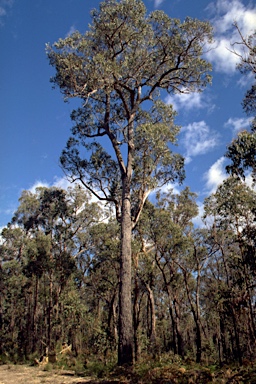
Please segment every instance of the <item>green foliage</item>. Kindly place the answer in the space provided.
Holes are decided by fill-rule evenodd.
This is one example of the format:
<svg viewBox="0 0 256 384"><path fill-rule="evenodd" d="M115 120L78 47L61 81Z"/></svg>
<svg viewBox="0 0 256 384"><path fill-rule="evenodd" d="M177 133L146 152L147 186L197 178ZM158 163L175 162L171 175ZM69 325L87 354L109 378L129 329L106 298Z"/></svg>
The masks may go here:
<svg viewBox="0 0 256 384"><path fill-rule="evenodd" d="M207 23L187 18L183 24L178 19L170 19L164 12L156 11L148 15L144 4L141 0L101 2L99 10L92 11L92 23L84 36L78 32L47 47L47 52L50 62L56 69L56 74L51 81L60 88L66 98L77 97L82 99L82 106L72 113L72 120L76 123L72 130L73 137L69 140L61 158L62 167L74 178L82 180L84 186L99 198L114 203L116 214L120 220L121 204L121 179L130 172L129 168L134 169L131 183L133 219L136 223L146 199L151 190L168 182L176 180L180 182L184 179L183 160L180 155L172 153L171 145L175 143L179 129L174 123L175 114L171 107L160 101L159 89L163 89L170 93L202 91L210 80L208 73L211 67L202 57L204 44L212 39L212 27ZM103 148L105 137L111 142L112 150L107 153ZM83 155L85 148L87 156Z"/></svg>
<svg viewBox="0 0 256 384"><path fill-rule="evenodd" d="M86 371L86 375L91 375L95 377L101 378L108 377L113 368L116 364L116 362L110 362L106 364L105 362L97 360L93 361L88 362Z"/></svg>
<svg viewBox="0 0 256 384"><path fill-rule="evenodd" d="M251 35L247 36L243 36L236 22L234 25L238 32L240 36L241 41L232 45L238 44L242 45L244 50L242 55L238 53L234 50L234 52L240 59L238 66L238 68L242 74L253 74L255 80L256 69L256 29ZM247 91L242 104L245 111L248 115L252 115L255 119L256 105L256 85L254 81L250 89Z"/></svg>
<svg viewBox="0 0 256 384"><path fill-rule="evenodd" d="M171 190L158 195L155 204L148 201L133 234L133 291L134 333L138 347L134 378L148 381L177 375L186 379L190 369L198 380L209 373L200 373L200 366L190 367L196 357L198 345L201 349L201 361L211 364L235 361L244 356L250 361L250 353L253 349L253 318L250 313L255 292L254 280L255 270L255 192L236 178L229 178L205 202L205 215L214 217L213 227L194 231L192 221L197 212L194 194L187 187L176 196ZM3 341L1 354L8 357L8 361L24 361L42 356L45 352L49 330L58 358L56 366L69 368L81 373L90 373L100 376L109 376L116 363L118 320L119 249L120 245L119 224L113 220L101 222L101 217L105 217L105 212L98 210L93 203L83 199L79 189L70 190L65 198L67 206L67 215L64 220L62 205L54 199L50 208L43 211L44 223L52 221L52 226L35 223L28 229L27 222L30 217L41 217L39 200L53 195L44 191L36 192L36 198L23 193L20 207L15 215L15 225L10 225L2 231L1 260L1 337ZM59 354L63 342L73 344L69 357ZM195 327L199 324L201 333L201 343L197 345L199 334ZM182 373L179 368L185 368L187 373ZM182 357L182 344L184 348L184 361ZM66 247L64 253L61 244ZM123 380L122 372L119 380Z"/></svg>
<svg viewBox="0 0 256 384"><path fill-rule="evenodd" d="M226 154L227 158L231 159L232 163L226 167L227 171L232 174L241 177L244 181L247 170L252 170L252 177L254 182L256 182L256 132L241 131L238 135L236 139L234 139L228 147Z"/></svg>
<svg viewBox="0 0 256 384"><path fill-rule="evenodd" d="M255 82L256 68L256 49L255 44L256 32L247 37L243 36L236 22L234 25L238 32L240 37L240 41L232 45L238 44L243 46L243 54L240 54L234 49L233 53L239 57L240 61L238 65L238 68L242 74L253 74L254 82L249 90L247 91L242 104L244 110L249 116L253 116L251 127L252 128L251 132L243 131L239 133L237 138L232 141L227 150L225 156L230 159L232 163L226 167L228 174L236 175L244 180L248 170L252 171L252 176L254 183L256 180L256 135L255 137L256 129L256 119L255 115L256 111L256 86Z"/></svg>

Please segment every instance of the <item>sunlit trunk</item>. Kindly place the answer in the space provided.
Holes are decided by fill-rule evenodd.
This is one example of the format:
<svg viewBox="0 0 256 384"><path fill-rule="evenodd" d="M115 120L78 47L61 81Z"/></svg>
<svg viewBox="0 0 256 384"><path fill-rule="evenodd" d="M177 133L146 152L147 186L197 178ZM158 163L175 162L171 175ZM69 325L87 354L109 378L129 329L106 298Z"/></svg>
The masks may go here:
<svg viewBox="0 0 256 384"><path fill-rule="evenodd" d="M121 248L120 271L119 309L119 334L118 357L118 364L122 365L126 364L131 365L133 362L133 338L132 315L131 283L131 246L132 232L131 213L130 190L130 183L128 178L124 176L122 184L123 187L122 198L121 234Z"/></svg>
<svg viewBox="0 0 256 384"><path fill-rule="evenodd" d="M138 254L136 254L134 258L134 283L133 304L133 325L134 331L133 329L134 335L134 355L135 361L139 361L138 360L140 353L139 337L138 336L139 325L140 321L139 320L139 290L137 273L138 265Z"/></svg>

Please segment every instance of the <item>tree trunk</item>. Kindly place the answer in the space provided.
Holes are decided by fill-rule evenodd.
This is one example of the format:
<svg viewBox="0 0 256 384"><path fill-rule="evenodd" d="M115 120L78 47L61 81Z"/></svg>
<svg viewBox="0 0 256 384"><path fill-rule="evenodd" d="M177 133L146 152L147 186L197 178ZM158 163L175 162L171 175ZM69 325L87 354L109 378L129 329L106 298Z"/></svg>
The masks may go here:
<svg viewBox="0 0 256 384"><path fill-rule="evenodd" d="M201 362L202 352L202 338L200 322L200 303L199 299L200 295L200 267L198 263L197 270L198 274L197 278L196 293L196 299L195 308L194 306L191 293L189 289L188 275L185 269L183 268L182 268L186 291L191 310L195 324L196 334L196 363L200 363Z"/></svg>
<svg viewBox="0 0 256 384"><path fill-rule="evenodd" d="M173 349L173 353L176 355L178 353L176 335L176 325L174 316L173 312L171 299L169 297L169 311L171 319L172 331L172 335L173 339L172 341Z"/></svg>
<svg viewBox="0 0 256 384"><path fill-rule="evenodd" d="M199 321L197 318L196 325L196 346L197 350L196 355L196 363L200 363L201 362L202 350L202 344L201 331Z"/></svg>
<svg viewBox="0 0 256 384"><path fill-rule="evenodd" d="M118 336L117 332L116 311L116 292L115 290L110 301L108 304L109 306L108 314L107 327L107 335L109 343L110 344L106 346L105 352L107 356L108 349L113 350L115 350L117 345Z"/></svg>
<svg viewBox="0 0 256 384"><path fill-rule="evenodd" d="M136 254L134 263L135 265L134 287L133 300L133 323L134 343L134 355L135 361L138 361L140 353L140 349L138 333L139 326L140 322L139 317L139 290L137 273L138 261L138 254L137 256Z"/></svg>
<svg viewBox="0 0 256 384"><path fill-rule="evenodd" d="M155 357L157 351L156 332L156 317L155 304L154 295L153 291L149 285L150 284L145 284L148 292L148 296L150 305L150 351L152 352L154 357Z"/></svg>
<svg viewBox="0 0 256 384"><path fill-rule="evenodd" d="M180 327L180 317L181 319L180 312L180 305L176 299L176 297L173 301L174 306L175 310L176 317L175 321L177 337L178 350L178 354L183 358L185 353L184 350L184 343L182 333Z"/></svg>
<svg viewBox="0 0 256 384"><path fill-rule="evenodd" d="M2 295L0 295L0 331L1 335L3 331L3 308L2 299ZM4 354L3 353L3 346L1 342L0 344L0 355ZM1 266L0 268L1 270Z"/></svg>
<svg viewBox="0 0 256 384"><path fill-rule="evenodd" d="M32 327L31 325L32 331L32 338L33 336L32 345L32 353L34 353L38 344L38 336L36 330L36 317L38 301L38 285L39 281L38 280L38 276L35 276L35 280L34 295L33 309L32 318Z"/></svg>
<svg viewBox="0 0 256 384"><path fill-rule="evenodd" d="M123 176L122 185L123 189L122 194L122 204L121 227L121 248L120 271L119 305L119 334L118 357L118 364L121 365L127 364L132 366L133 360L133 338L132 315L131 283L131 246L132 232L131 213L130 190L130 184L129 179L126 175Z"/></svg>
<svg viewBox="0 0 256 384"><path fill-rule="evenodd" d="M49 294L47 310L47 345L50 350L52 350L53 346L52 345L52 316L53 298L53 289L52 272L50 272L49 275Z"/></svg>
<svg viewBox="0 0 256 384"><path fill-rule="evenodd" d="M240 339L238 327L236 315L235 310L232 305L231 310L233 323L234 329L235 338L236 348L233 348L233 353L234 357L238 360L240 366L242 366L242 353L240 345Z"/></svg>
<svg viewBox="0 0 256 384"><path fill-rule="evenodd" d="M172 322L173 342L173 350L174 354L177 354L184 358L184 343L180 327L180 313L179 304L174 296L174 299L171 294L170 287L166 286L169 299L169 311L171 318Z"/></svg>
<svg viewBox="0 0 256 384"><path fill-rule="evenodd" d="M226 333L224 321L223 317L221 313L219 313L219 317L220 335L220 340L222 348L222 360L220 354L220 361L222 364L222 361L226 362L227 357L227 353L226 336L225 338Z"/></svg>

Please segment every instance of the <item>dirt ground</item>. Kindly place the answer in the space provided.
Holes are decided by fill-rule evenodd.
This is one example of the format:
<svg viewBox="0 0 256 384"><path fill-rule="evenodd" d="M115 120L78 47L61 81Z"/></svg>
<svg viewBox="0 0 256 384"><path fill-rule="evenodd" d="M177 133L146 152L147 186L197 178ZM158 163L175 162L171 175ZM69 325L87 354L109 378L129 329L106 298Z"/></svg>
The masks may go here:
<svg viewBox="0 0 256 384"><path fill-rule="evenodd" d="M96 381L90 378L87 378L74 376L74 373L70 371L58 371L54 370L50 371L45 371L38 367L33 367L22 365L0 365L0 384L64 384L99 384L101 381Z"/></svg>

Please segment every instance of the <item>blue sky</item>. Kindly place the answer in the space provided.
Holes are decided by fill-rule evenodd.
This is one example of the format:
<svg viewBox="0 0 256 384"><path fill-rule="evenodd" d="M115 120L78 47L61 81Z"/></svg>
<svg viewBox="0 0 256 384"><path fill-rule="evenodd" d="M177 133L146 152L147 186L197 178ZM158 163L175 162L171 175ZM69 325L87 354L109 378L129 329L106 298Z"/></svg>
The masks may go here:
<svg viewBox="0 0 256 384"><path fill-rule="evenodd" d="M8 223L18 205L18 199L23 189L33 190L40 185L65 187L67 183L59 166L59 156L69 136L71 125L70 114L75 104L64 103L60 91L52 89L49 79L54 73L54 69L49 66L45 51L45 43L52 43L76 30L85 32L90 21L90 10L98 7L100 0L0 0L0 41L1 47L0 70L0 103L1 107L0 122L0 228ZM215 32L215 42L213 48L207 54L207 59L213 64L212 83L202 94L168 96L165 101L173 104L178 113L176 123L182 127L177 150L186 157L186 178L184 186L189 185L192 191L198 193L198 201L201 207L204 198L210 194L225 177L225 161L223 157L227 145L240 129L249 129L249 120L242 110L241 102L246 91L251 85L252 79L241 75L236 69L237 57L230 52L230 43L239 39L232 25L235 20L246 37L256 26L256 7L252 1L232 0L196 0L145 0L144 2L149 12L157 8L165 11L169 16L183 20L187 16L209 21L213 24Z"/></svg>

